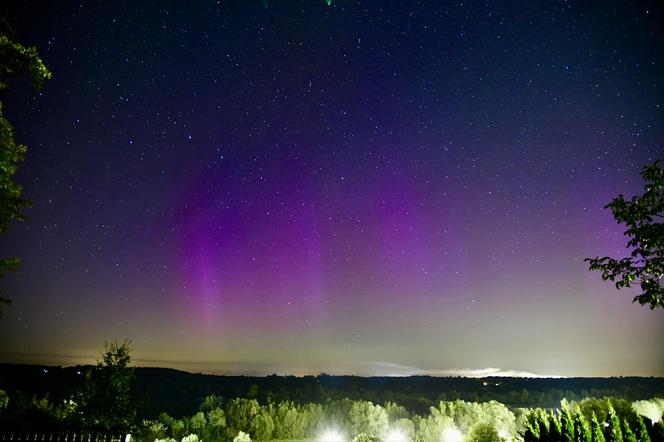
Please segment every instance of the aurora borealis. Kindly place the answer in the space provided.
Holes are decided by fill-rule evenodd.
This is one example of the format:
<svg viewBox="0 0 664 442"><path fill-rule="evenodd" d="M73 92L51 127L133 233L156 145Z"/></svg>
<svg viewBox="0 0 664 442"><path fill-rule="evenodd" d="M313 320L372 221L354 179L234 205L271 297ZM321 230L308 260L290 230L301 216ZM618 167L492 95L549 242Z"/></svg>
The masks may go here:
<svg viewBox="0 0 664 442"><path fill-rule="evenodd" d="M22 257L22 267L1 281L13 303L0 319L0 361L72 364L93 362L105 340L131 338L135 363L213 373L278 374L526 374L572 376L664 375L664 313L630 303L634 293L618 291L587 269L584 257L627 254L622 230L603 206L620 192L629 196L641 191L640 167L662 157L662 9L653 2L367 2L282 1L152 2L63 2L43 7L13 1L5 15L16 21L17 39L36 48L55 76L39 94L19 82L6 102L6 111L28 153L17 179L34 202L26 223L14 225L0 243L4 255Z"/></svg>

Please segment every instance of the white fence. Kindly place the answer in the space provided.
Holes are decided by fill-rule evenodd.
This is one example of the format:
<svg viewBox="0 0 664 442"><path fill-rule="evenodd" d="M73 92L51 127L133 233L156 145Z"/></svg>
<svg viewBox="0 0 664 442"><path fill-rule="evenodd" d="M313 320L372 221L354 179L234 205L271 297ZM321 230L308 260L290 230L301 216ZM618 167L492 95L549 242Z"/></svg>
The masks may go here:
<svg viewBox="0 0 664 442"><path fill-rule="evenodd" d="M127 435L121 434L79 433L45 433L23 432L7 432L5 433L0 433L0 442L128 442Z"/></svg>

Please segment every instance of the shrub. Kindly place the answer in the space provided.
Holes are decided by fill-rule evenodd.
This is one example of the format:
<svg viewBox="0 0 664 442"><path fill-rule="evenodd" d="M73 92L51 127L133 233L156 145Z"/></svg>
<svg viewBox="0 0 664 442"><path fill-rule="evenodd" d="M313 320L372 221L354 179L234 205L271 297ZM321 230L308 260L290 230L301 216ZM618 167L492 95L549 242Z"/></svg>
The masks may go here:
<svg viewBox="0 0 664 442"><path fill-rule="evenodd" d="M173 421L170 428L171 428L171 436L177 439L183 436L183 435L185 431L185 424L183 420L177 420Z"/></svg>
<svg viewBox="0 0 664 442"><path fill-rule="evenodd" d="M191 429L196 432L197 435L201 436L207 425L207 421L203 412L199 412L191 417L190 424Z"/></svg>
<svg viewBox="0 0 664 442"><path fill-rule="evenodd" d="M472 426L465 439L468 442L503 442L493 424L489 423L481 423L481 422Z"/></svg>
<svg viewBox="0 0 664 442"><path fill-rule="evenodd" d="M166 437L166 426L161 422L157 421L153 421L143 420L144 435L147 440L164 440Z"/></svg>

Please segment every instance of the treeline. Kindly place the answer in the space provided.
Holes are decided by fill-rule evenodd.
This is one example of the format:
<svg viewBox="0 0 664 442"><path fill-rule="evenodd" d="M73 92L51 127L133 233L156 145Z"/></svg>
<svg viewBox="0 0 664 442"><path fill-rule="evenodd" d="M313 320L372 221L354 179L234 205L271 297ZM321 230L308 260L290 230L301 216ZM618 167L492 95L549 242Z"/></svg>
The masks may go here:
<svg viewBox="0 0 664 442"><path fill-rule="evenodd" d="M149 442L232 442L315 439L324 442L410 442L513 441L650 442L664 441L664 427L661 421L664 410L664 398L631 402L618 398L589 398L579 401L562 401L555 410L540 408L510 408L499 402L442 401L423 414L412 413L406 407L394 402L375 404L370 401L345 399L303 404L288 401L260 403L257 399L240 398L226 399L210 394L192 415L177 418L163 412L155 419L135 419L113 427L131 433L135 440ZM78 432L93 428L82 426L76 403L70 400L54 403L45 398L34 399L28 404L22 404L22 414L16 414L16 409L0 413L0 428L4 431L31 431ZM0 404L6 406L9 401L5 398ZM114 413L108 413L111 418L118 418Z"/></svg>
<svg viewBox="0 0 664 442"><path fill-rule="evenodd" d="M440 442L445 440L490 441L520 440L531 441L578 441L583 442L606 441L643 442L664 440L664 429L661 422L664 399L632 402L614 398L591 398L576 402L562 401L554 411L540 408L520 408L513 410L498 402L442 401L425 415L412 414L404 407L391 401L378 405L371 402L346 399L318 404L311 403L302 405L287 401L262 405L255 399L237 398L225 401L215 396L209 396L201 403L198 413L178 420L163 412L157 419L143 421L139 434L141 439L148 441L194 439L191 435L206 442L240 440L261 440L325 439L325 433L337 433L331 439L360 442L368 442L386 440L396 442Z"/></svg>
<svg viewBox="0 0 664 442"><path fill-rule="evenodd" d="M215 394L224 397L243 397L258 399L260 403L287 401L303 404L311 402L322 403L327 400L341 400L345 398L356 400L368 400L374 403L397 402L413 413L423 414L441 401L465 400L471 402L488 402L494 400L513 408L522 407L556 408L563 398L577 401L587 397L617 397L631 401L655 397L664 397L664 379L631 377L609 378L536 379L530 378L480 378L414 376L408 377L368 377L323 375L298 377L273 375L265 377L221 376L194 374L171 370L145 368L135 370L142 392L151 398L156 407L149 403L145 413L153 417L163 410L175 416L191 414L206 395Z"/></svg>
<svg viewBox="0 0 664 442"><path fill-rule="evenodd" d="M261 403L291 401L297 404L316 403L347 398L355 400L368 400L374 403L397 402L414 414L424 414L441 401L465 400L471 402L487 402L494 400L513 408L526 407L556 408L563 398L579 401L587 397L615 397L631 401L653 397L664 397L664 379L631 377L607 378L534 379L522 378L471 378L418 376L398 378L393 377L315 376L296 377L275 375L266 377L222 376L195 374L170 369L152 368L135 368L136 393L147 400L140 416L152 419L164 411L176 417L193 414L204 397L210 394L225 397L243 397L257 400ZM14 397L23 395L28 402L33 396L44 397L47 393L52 400L68 399L73 391L81 388L86 373L92 367L54 367L0 364L0 386Z"/></svg>
<svg viewBox="0 0 664 442"><path fill-rule="evenodd" d="M324 375L304 378L269 376L265 378L206 376L159 369L134 369L131 365L129 341L106 343L101 358L95 366L69 368L25 366L0 366L0 428L5 432L73 432L81 434L130 432L141 441L163 440L193 442L239 442L281 440L317 439L323 442L445 442L522 440L533 441L664 441L661 421L664 399L645 399L661 388L662 378L571 379L441 378L420 377L404 378L365 378ZM564 387L576 386L567 399L552 404L542 401L535 407L525 407L493 400L479 400L479 393L492 394L519 392L522 396L537 397L547 391L551 394L564 394L568 390L544 389L553 385ZM633 387L629 390L620 389L624 397L571 399L584 392L581 386L590 387L588 393L608 391L612 387ZM478 392L468 400L449 397ZM177 408L163 398L185 402ZM154 410L161 406L161 412L146 412L148 402ZM192 411L175 414L171 409ZM531 384L532 390L518 387Z"/></svg>

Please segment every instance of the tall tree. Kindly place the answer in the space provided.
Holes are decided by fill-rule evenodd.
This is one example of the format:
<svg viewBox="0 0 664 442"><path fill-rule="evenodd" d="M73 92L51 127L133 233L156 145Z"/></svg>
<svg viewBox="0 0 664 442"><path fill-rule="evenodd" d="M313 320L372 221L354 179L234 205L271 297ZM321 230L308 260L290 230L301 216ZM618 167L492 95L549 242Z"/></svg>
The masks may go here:
<svg viewBox="0 0 664 442"><path fill-rule="evenodd" d="M27 149L25 145L17 144L14 138L13 127L5 116L2 102L0 99L0 234L6 233L12 220L25 220L22 209L30 206L30 202L22 197L22 187L14 181L14 177L23 159ZM6 90L17 74L24 72L38 90L52 75L38 55L37 50L33 47L26 47L14 41L9 35L10 31L0 30L0 91ZM19 258L5 258L0 260L0 276L4 275L7 270L15 268L19 263ZM0 296L0 304L9 304L9 300Z"/></svg>
<svg viewBox="0 0 664 442"><path fill-rule="evenodd" d="M603 280L614 281L617 290L638 283L642 292L632 300L642 305L648 304L651 309L664 308L664 288L661 283L664 272L664 172L658 161L643 168L641 175L645 183L643 194L635 196L630 200L626 200L622 194L611 201L605 208L610 208L618 224L624 224L629 228L623 233L628 237L627 248L633 249L630 256L619 260L607 256L584 259L589 263L590 270L601 270Z"/></svg>
<svg viewBox="0 0 664 442"><path fill-rule="evenodd" d="M131 429L135 422L138 409L137 401L133 394L132 389L135 378L134 370L130 365L131 359L130 355L131 351L129 340L121 343L116 342L106 343L101 357L96 366L86 374L86 381L81 396L81 418L83 426L87 429L97 431L126 431Z"/></svg>

